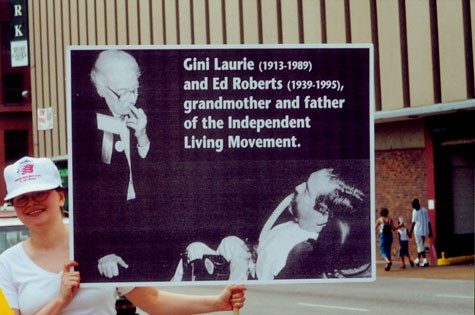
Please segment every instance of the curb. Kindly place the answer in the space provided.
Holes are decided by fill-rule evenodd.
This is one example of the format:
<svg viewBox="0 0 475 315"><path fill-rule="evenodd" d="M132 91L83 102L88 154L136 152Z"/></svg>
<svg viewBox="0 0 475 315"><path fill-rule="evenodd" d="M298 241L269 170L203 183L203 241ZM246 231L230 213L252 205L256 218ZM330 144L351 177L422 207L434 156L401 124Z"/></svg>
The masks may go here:
<svg viewBox="0 0 475 315"><path fill-rule="evenodd" d="M465 263L474 262L475 258L475 255L461 256L455 257L445 258L445 254L444 251L442 254L442 258L439 258L437 261L437 265L441 266L446 265L454 264Z"/></svg>

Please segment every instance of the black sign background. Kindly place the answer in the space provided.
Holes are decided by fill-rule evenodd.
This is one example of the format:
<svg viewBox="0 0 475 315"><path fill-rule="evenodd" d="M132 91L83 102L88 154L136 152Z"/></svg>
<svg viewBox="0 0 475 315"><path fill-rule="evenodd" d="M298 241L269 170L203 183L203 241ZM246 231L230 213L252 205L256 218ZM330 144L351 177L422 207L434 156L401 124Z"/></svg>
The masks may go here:
<svg viewBox="0 0 475 315"><path fill-rule="evenodd" d="M131 49L126 51L135 57L142 72L137 107L144 110L148 119L147 132L151 142L150 151L145 159L132 162L137 199L126 202L121 178L129 173L127 169L105 170L100 153L102 133L96 127L96 112L108 113L104 100L98 96L88 76L100 50L73 48L70 53L71 97L70 146L72 178L71 190L74 231L74 259L79 262L82 283L123 282L168 282L173 275L181 253L190 242L201 241L215 249L224 236L234 235L255 243L266 220L278 204L313 172L330 166L365 193L365 205L359 216L361 230L366 232L359 237L357 249L371 259L370 174L370 49L366 47L328 48L275 46L271 48ZM254 119L283 118L287 115L293 118L311 117L311 128L297 129L266 129L258 133L253 129L202 129L199 123L197 129L188 130L183 127L184 122L196 116L227 120L228 116L242 119L247 115ZM237 110L231 111L216 110L184 112L184 100L242 99L251 95L256 99L290 99L300 98L300 109ZM256 66L255 71L186 71L182 65L185 58L210 59L211 66L215 57L221 60L253 60ZM295 136L300 144L299 148L226 148L228 135L238 135L244 138L283 138ZM120 268L120 275L112 280L101 277L97 270L97 259L112 252L120 256L130 265L128 269ZM231 88L232 77L260 80L281 79L284 87L279 90L236 90ZM205 77L228 77L229 90L184 91L185 80L201 80ZM337 80L345 87L341 90L312 88L288 91L286 83L291 80ZM258 71L260 61L310 61L312 71L294 70ZM211 149L185 149L184 137L224 138L225 147L221 153ZM307 95L314 99L325 96L329 99L345 99L343 109L303 109L303 100Z"/></svg>

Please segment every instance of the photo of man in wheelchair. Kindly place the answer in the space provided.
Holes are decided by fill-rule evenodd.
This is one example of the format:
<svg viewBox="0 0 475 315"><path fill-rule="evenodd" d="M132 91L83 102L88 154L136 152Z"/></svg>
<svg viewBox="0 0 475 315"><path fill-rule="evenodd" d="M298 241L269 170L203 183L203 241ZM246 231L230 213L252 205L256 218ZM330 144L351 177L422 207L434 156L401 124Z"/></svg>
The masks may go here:
<svg viewBox="0 0 475 315"><path fill-rule="evenodd" d="M253 244L236 236L226 236L215 251L202 242L190 243L182 254L172 281L243 280L308 279L349 278L371 278L371 234L368 196L331 168L325 168L310 174L306 182L297 185L294 192L283 199L267 220L262 229L257 244Z"/></svg>

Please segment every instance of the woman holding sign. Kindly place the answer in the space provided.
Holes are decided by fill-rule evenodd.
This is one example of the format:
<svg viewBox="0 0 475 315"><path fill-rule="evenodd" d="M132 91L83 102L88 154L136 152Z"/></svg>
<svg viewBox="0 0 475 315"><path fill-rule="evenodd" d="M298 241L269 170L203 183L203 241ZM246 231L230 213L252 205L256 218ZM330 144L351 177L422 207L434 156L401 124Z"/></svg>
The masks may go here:
<svg viewBox="0 0 475 315"><path fill-rule="evenodd" d="M5 168L4 174L8 195L4 198L12 203L20 220L26 225L30 233L30 238L10 248L0 255L0 286L14 314L115 314L115 288L80 288L80 275L78 271L70 271L71 267L75 267L79 263L69 260L69 228L63 222L62 208L65 201L65 195L58 170L50 159L25 157ZM242 307L245 299L244 294L246 289L245 285L232 285L225 288L220 294L213 296L192 296L164 292L152 287L118 288L119 292L141 309L152 314L191 314L238 309Z"/></svg>

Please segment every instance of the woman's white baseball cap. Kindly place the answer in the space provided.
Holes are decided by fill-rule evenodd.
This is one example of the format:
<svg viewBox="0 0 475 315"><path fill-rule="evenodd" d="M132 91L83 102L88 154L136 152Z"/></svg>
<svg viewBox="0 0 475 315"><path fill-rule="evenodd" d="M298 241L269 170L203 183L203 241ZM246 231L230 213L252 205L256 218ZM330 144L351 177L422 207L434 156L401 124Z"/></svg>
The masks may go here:
<svg viewBox="0 0 475 315"><path fill-rule="evenodd" d="M4 177L7 188L7 194L4 200L10 200L22 194L39 191L54 189L58 187L62 187L60 174L55 164L49 158L43 158L23 157L14 163L6 167L4 171Z"/></svg>

